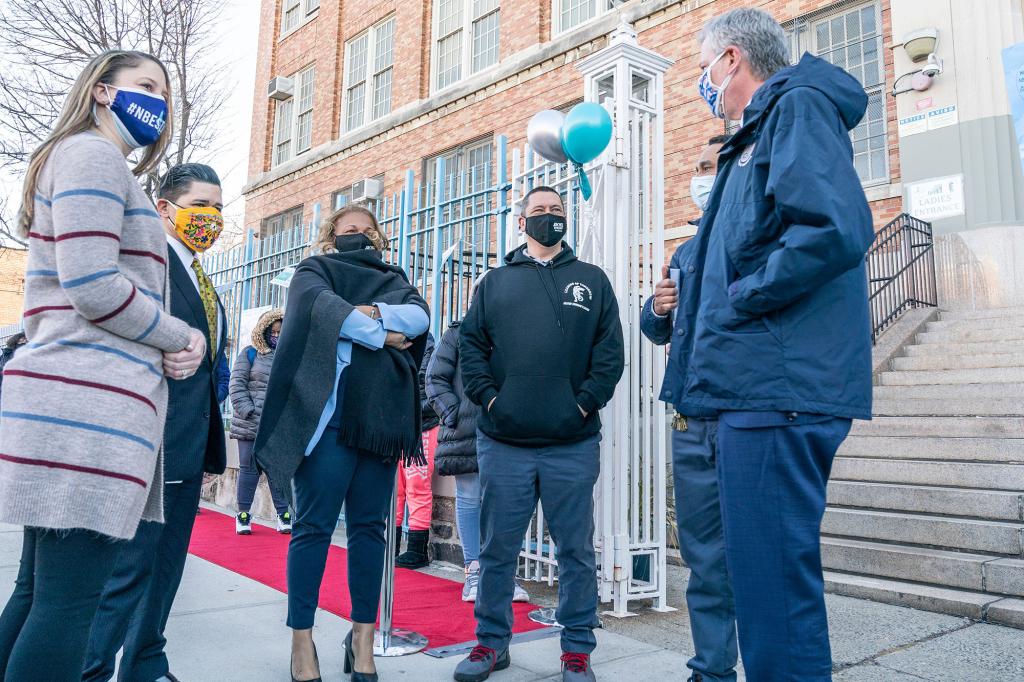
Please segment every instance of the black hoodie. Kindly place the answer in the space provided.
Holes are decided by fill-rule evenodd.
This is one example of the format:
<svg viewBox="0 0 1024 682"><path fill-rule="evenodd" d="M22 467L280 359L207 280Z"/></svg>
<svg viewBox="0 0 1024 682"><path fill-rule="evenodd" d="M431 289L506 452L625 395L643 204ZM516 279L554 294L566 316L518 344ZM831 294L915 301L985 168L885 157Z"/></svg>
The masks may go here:
<svg viewBox="0 0 1024 682"><path fill-rule="evenodd" d="M490 271L478 284L473 302L461 326L460 347L461 370L467 397L483 408L478 428L495 439L515 445L535 447L578 442L601 431L598 412L611 398L624 369L623 337L616 299L610 282L601 268L579 261L571 249L563 243L563 249L547 266L535 262L521 247L505 256L506 266ZM497 397L490 410L485 409Z"/></svg>

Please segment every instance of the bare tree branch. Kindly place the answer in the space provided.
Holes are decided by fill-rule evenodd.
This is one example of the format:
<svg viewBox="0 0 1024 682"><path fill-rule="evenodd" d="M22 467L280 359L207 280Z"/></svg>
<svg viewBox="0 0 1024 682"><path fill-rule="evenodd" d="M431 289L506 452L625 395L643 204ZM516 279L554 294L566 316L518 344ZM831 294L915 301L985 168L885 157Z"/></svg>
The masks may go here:
<svg viewBox="0 0 1024 682"><path fill-rule="evenodd" d="M95 54L112 48L145 50L161 59L169 70L175 101L175 137L165 159L166 164L180 163L211 152L220 130L219 101L227 90L223 66L207 57L217 45L214 28L224 8L219 0L7 0L0 18L0 168L19 176L32 150L46 137L60 113L64 99L78 73ZM11 217L4 212L0 236L6 236ZM154 178L143 183L152 188Z"/></svg>

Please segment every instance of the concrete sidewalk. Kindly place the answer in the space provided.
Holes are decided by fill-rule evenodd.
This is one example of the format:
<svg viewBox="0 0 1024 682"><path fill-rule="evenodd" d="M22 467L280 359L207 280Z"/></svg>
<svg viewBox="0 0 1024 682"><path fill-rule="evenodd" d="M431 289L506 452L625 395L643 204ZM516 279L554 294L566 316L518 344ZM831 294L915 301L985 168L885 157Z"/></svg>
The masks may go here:
<svg viewBox="0 0 1024 682"><path fill-rule="evenodd" d="M973 623L969 620L831 595L828 600L837 682L888 682L953 681L1018 682L1024 678L1024 637L1020 630ZM286 595L202 560L190 557L167 631L168 651L173 673L185 682L288 681L290 632L285 628ZM604 617L605 630L598 631L599 646L593 658L598 679L639 681L686 680L685 662L693 652L685 609L664 615L641 609L639 617L622 620ZM556 636L512 645L513 667L492 677L497 682L559 679L559 644ZM420 654L402 658L377 660L382 680L414 680L421 682L449 680L458 657L439 659ZM341 643L348 630L348 621L320 610L315 631L323 678L328 682L345 679ZM21 543L20 529L0 526L0 597L5 603L16 575ZM686 570L673 567L671 604L682 607ZM554 594L545 586L528 585L537 603L551 603ZM430 572L445 577L457 577L459 572L438 568Z"/></svg>

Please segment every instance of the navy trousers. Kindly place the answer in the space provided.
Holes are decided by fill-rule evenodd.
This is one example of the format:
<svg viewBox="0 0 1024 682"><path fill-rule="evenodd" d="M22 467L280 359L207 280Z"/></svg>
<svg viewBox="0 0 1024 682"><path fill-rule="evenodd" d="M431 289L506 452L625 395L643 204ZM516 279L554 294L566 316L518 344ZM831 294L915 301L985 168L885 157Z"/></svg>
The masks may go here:
<svg viewBox="0 0 1024 682"><path fill-rule="evenodd" d="M518 558L529 523L539 499L542 504L546 523L556 547L559 573L559 597L556 618L562 626L561 647L564 652L591 653L597 644L592 630L598 626L596 563L594 546L593 489L600 471L600 435L576 443L539 448L517 447L496 441L478 431L477 450L481 489L481 528L480 579L475 611L478 643L501 652L509 646L513 621L512 603Z"/></svg>
<svg viewBox="0 0 1024 682"><path fill-rule="evenodd" d="M113 677L116 654L123 644L124 650L118 669L118 680L130 682L150 682L168 674L169 664L164 649L166 642L164 631L182 576L201 491L202 475L182 483L166 484L164 488L164 523L141 522L134 538L122 547L113 572L105 585L92 630L82 680L105 681Z"/></svg>
<svg viewBox="0 0 1024 682"><path fill-rule="evenodd" d="M735 607L727 566L716 462L718 420L690 418L688 422L688 431L672 431L673 471L678 531L681 554L690 569L686 598L695 653L686 665L695 673L700 673L706 682L732 682L736 681L737 648Z"/></svg>
<svg viewBox="0 0 1024 682"><path fill-rule="evenodd" d="M348 581L352 608L350 620L360 623L376 623L385 557L385 528L396 477L396 462L386 463L375 455L364 455L337 442L337 429L328 427L313 451L300 465L294 477L295 517L287 558L288 604L287 625L294 629L307 629L313 627L329 546L344 503L347 533Z"/></svg>
<svg viewBox="0 0 1024 682"><path fill-rule="evenodd" d="M835 453L850 430L851 420L817 416L775 415L752 416L748 413L724 413L719 420L719 476L728 565L735 597L740 647L747 678L759 682L830 682L832 667L820 552L820 527L826 503L826 487Z"/></svg>
<svg viewBox="0 0 1024 682"><path fill-rule="evenodd" d="M25 527L22 554L14 591L0 617L0 680L45 680L55 682L78 682L89 638L104 584L113 568L123 542L82 529L59 530Z"/></svg>

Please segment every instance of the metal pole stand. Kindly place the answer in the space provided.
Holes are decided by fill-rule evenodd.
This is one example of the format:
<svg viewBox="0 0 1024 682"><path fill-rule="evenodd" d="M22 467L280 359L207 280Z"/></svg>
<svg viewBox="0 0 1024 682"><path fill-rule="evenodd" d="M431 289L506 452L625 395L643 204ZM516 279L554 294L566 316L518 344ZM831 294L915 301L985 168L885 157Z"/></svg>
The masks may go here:
<svg viewBox="0 0 1024 682"><path fill-rule="evenodd" d="M426 648L428 641L423 635L407 630L392 627L392 617L394 601L395 550L397 545L395 511L397 499L394 487L387 519L386 534L386 552L381 595L381 607L380 628L375 632L374 645L374 657L395 657L417 653Z"/></svg>

